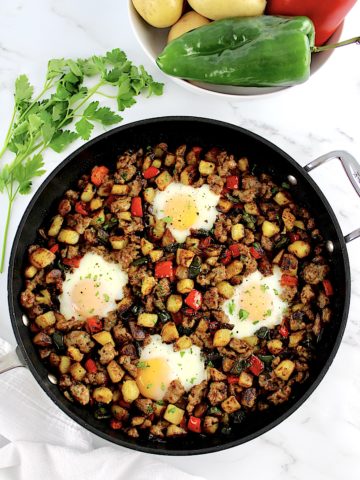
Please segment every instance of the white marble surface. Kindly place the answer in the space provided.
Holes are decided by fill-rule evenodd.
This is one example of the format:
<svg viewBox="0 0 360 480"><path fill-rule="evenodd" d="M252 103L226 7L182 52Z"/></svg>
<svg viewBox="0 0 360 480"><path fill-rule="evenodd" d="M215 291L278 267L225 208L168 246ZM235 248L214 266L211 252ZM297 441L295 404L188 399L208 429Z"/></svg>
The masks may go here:
<svg viewBox="0 0 360 480"><path fill-rule="evenodd" d="M360 160L359 108L360 104L360 46L350 46L336 51L325 66L307 83L272 96L256 99L227 100L192 94L169 81L149 62L137 44L128 24L126 0L61 0L0 0L0 137L3 138L12 107L13 82L18 74L25 72L36 86L41 86L47 60L53 57L70 56L77 57L100 53L115 47L123 48L133 60L144 65L159 79L166 82L165 94L162 98L140 99L135 108L125 112L125 121L164 115L195 115L220 119L248 128L277 144L303 165L325 152L336 149L346 149ZM208 479L217 479L226 472L243 477L275 479L310 480L360 479L360 268L359 239L348 246L352 278L352 300L349 318L343 342L328 374L311 398L290 418L272 431L245 445L216 454L187 458L164 458L165 461ZM335 161L313 174L332 204L345 233L360 226L360 200L353 192L341 168ZM0 276L0 335L15 344L6 310L6 274ZM349 38L359 34L360 6L359 1L346 20L342 38ZM22 214L31 197L19 197L14 209L9 236L10 244ZM62 159L61 155L46 153L46 165L49 172ZM4 211L4 198L0 196L0 209ZM0 219L0 232L3 232L3 213ZM35 189L44 178L35 180ZM107 443L96 439L96 445Z"/></svg>

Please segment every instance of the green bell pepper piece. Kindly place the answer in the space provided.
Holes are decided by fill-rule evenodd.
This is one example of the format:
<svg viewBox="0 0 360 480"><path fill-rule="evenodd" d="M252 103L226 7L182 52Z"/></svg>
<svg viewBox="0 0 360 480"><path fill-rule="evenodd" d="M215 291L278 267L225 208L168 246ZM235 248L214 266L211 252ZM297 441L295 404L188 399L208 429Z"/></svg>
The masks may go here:
<svg viewBox="0 0 360 480"><path fill-rule="evenodd" d="M311 53L314 46L315 31L311 20L306 17L284 17L263 15L256 17L233 18L216 21L187 33L169 43L157 59L157 63L161 70L170 75L186 79L200 81L215 84L260 87L271 86L289 86L306 81L310 74Z"/></svg>

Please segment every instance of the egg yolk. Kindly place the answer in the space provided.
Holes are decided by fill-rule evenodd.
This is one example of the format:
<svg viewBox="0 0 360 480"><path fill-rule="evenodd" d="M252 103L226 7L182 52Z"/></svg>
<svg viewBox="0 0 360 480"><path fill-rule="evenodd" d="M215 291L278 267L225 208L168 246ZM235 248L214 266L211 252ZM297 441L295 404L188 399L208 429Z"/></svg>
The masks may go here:
<svg viewBox="0 0 360 480"><path fill-rule="evenodd" d="M191 196L187 195L182 196L176 195L168 200L165 205L164 213L166 217L170 217L171 221L171 225L175 228L179 230L185 230L192 226L195 222L197 218L198 214L197 208L194 200Z"/></svg>
<svg viewBox="0 0 360 480"><path fill-rule="evenodd" d="M256 321L260 321L265 319L271 315L272 301L271 297L267 290L264 286L257 284L250 284L245 291L241 292L240 299L240 309L243 310L243 315L240 311L240 320L245 318L252 322Z"/></svg>
<svg viewBox="0 0 360 480"><path fill-rule="evenodd" d="M74 311L81 317L86 318L92 315L97 315L101 316L106 309L106 304L110 298L99 289L99 284L90 279L86 279L78 282L73 288L71 292L71 300Z"/></svg>
<svg viewBox="0 0 360 480"><path fill-rule="evenodd" d="M138 365L138 374L136 380L140 393L145 397L157 401L163 398L170 380L170 368L164 360L163 358L155 358L144 361L140 361L141 369Z"/></svg>

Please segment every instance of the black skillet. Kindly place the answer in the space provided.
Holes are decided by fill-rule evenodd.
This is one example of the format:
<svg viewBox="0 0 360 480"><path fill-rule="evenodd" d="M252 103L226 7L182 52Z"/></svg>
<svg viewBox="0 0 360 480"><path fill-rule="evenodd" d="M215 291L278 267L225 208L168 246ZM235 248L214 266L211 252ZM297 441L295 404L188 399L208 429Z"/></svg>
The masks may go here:
<svg viewBox="0 0 360 480"><path fill-rule="evenodd" d="M189 117L166 117L140 121L114 129L87 143L62 162L47 178L34 196L24 214L15 237L10 260L8 279L8 298L12 325L19 346L17 350L21 359L14 361L14 356L4 358L0 364L0 372L22 363L28 367L39 384L49 396L62 410L79 424L103 438L119 445L149 453L169 455L188 455L215 452L249 441L276 426L290 415L303 403L319 384L332 362L340 344L347 320L350 297L350 272L346 244L360 235L360 229L344 238L336 218L327 200L307 172L331 158L339 158L356 191L360 196L360 168L355 159L345 152L333 152L322 157L302 168L286 153L260 136L236 126L209 119ZM293 398L285 404L251 416L227 436L219 435L211 437L189 436L178 441L156 442L140 438L135 440L112 430L105 424L96 420L88 410L81 408L67 400L58 389L55 377L51 375L40 360L31 341L27 326L27 320L23 313L19 300L23 285L22 273L26 262L27 247L35 241L38 229L53 213L58 200L67 189L75 186L78 178L97 164L113 165L117 156L127 149L153 145L161 141L167 142L171 149L181 144L200 145L206 149L214 146L223 147L237 156L248 156L257 166L257 171L270 172L278 183L289 182L293 196L313 213L319 227L326 237L332 271L336 273L332 280L335 290L332 322L325 328L318 346L318 357L310 379L300 386Z"/></svg>

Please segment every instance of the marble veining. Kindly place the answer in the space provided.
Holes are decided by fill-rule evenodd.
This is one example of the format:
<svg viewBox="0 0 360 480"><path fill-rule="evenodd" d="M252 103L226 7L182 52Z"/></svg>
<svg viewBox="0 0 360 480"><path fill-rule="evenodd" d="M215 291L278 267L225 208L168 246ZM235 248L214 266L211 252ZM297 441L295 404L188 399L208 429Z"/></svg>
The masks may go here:
<svg viewBox="0 0 360 480"><path fill-rule="evenodd" d="M215 118L239 125L263 136L287 152L302 166L328 151L341 149L347 150L360 160L360 133L358 117L360 95L359 46L351 46L335 51L326 64L305 84L260 98L226 99L193 94L173 83L159 72L141 50L128 24L126 0L108 0L102 3L97 0L37 0L30 2L23 0L0 0L0 140L4 137L11 111L14 79L21 73L27 73L38 90L41 86L47 60L52 57L70 56L81 57L116 47L123 48L137 63L143 63L152 74L167 84L163 98L148 99L140 98L136 107L124 113L125 122L156 116L175 115L194 115ZM178 458L163 458L168 462L186 471L214 480L222 477L225 470L230 475L271 480L359 480L360 473L360 238L348 245L352 282L352 295L348 322L339 351L323 381L307 401L289 418L273 430L249 443L226 451L200 457ZM360 226L360 203L339 163L334 160L310 174L319 185L331 204L345 234ZM345 23L342 40L359 34L360 5L358 1ZM10 244L22 215L31 197L19 197L15 207L10 229ZM0 319L0 336L16 345L8 316L3 307ZM49 151L44 159L49 173L71 149L62 156ZM0 304L6 305L7 288L5 274L0 277ZM94 437L94 447L107 443ZM42 177L34 181L34 189L41 185ZM0 233L4 227L4 218L0 215ZM80 141L72 146L73 150L80 145ZM101 134L101 128L93 133Z"/></svg>

